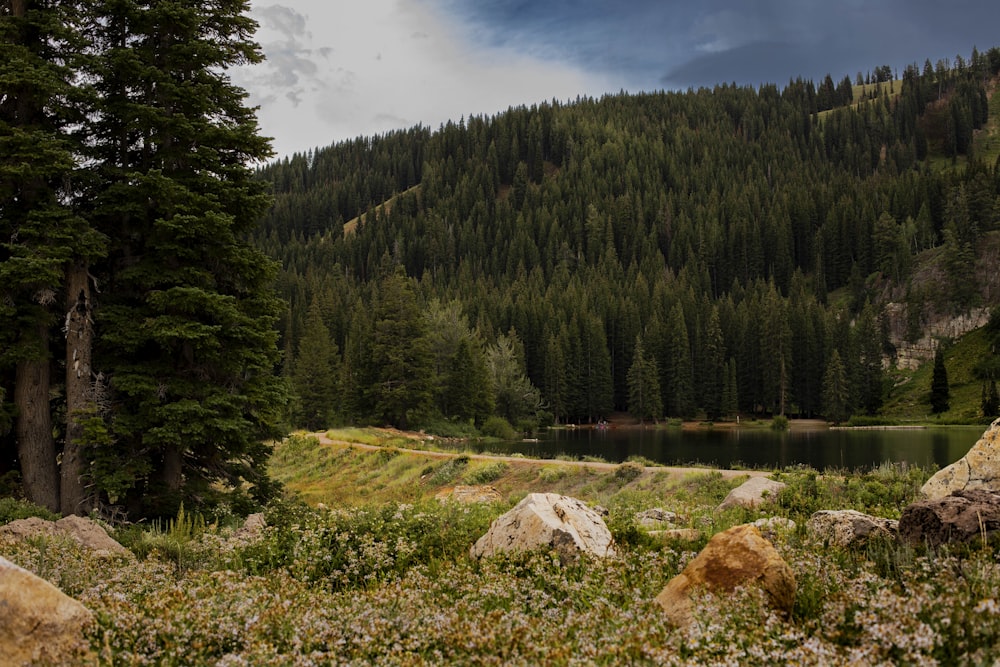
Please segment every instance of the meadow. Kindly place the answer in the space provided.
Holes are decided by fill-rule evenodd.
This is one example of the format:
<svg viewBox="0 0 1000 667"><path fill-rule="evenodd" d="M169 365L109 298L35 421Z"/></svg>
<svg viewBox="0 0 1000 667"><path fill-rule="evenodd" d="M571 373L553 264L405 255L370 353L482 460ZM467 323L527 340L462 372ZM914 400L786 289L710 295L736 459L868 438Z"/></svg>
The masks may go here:
<svg viewBox="0 0 1000 667"><path fill-rule="evenodd" d="M46 578L94 611L97 621L89 634L103 664L156 665L494 664L499 665L680 664L991 664L1000 654L1000 571L991 541L933 550L882 541L855 548L838 548L815 539L803 526L816 509L852 509L896 519L932 471L887 464L869 471L819 471L797 468L774 473L789 486L764 510L715 510L728 491L746 479L707 469L679 474L633 463L600 466L563 461L492 464L487 460L318 444L314 438L295 437L279 446L272 463L276 477L286 476L287 496L266 510L267 527L255 534L238 533L236 517L182 514L166 524L109 527L137 558L106 560L54 538L0 543L0 554ZM715 532L765 516L782 516L796 521L797 529L770 536L796 575L798 589L791 619L772 613L760 592L750 587L722 597L700 594L691 628L670 627L654 598ZM603 561L585 558L567 567L545 551L474 561L468 549L496 517L529 491L563 492L604 507L621 556ZM672 510L703 535L697 542L665 542L636 523L635 513L657 506ZM451 485L488 479L504 499L496 503L467 505L433 499ZM294 491L294 479L313 466L309 506ZM7 502L0 507L0 521L32 510L24 504Z"/></svg>

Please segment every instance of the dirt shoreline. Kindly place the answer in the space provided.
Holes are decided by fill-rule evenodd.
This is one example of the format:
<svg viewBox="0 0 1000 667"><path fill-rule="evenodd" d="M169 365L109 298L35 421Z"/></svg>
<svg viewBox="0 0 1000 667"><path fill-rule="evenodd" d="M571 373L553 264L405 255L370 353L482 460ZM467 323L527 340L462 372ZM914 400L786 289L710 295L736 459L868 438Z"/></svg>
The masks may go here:
<svg viewBox="0 0 1000 667"><path fill-rule="evenodd" d="M544 465L588 467L597 470L608 471L613 470L622 464L616 463L580 461L556 459L542 459L529 457L434 451L401 447L391 447L397 451L440 460L465 456L473 460L501 461L511 464ZM704 467L662 466L643 466L644 471L655 472L665 472L672 478L679 478L694 474L720 473L725 480L743 476L752 477L768 477L772 475L772 471L756 470L738 470ZM372 445L329 438L325 432L309 433L323 445L345 448L353 448L369 451L376 451L387 448L380 445ZM418 433L406 433L386 428L387 432L404 435L417 439L428 437Z"/></svg>

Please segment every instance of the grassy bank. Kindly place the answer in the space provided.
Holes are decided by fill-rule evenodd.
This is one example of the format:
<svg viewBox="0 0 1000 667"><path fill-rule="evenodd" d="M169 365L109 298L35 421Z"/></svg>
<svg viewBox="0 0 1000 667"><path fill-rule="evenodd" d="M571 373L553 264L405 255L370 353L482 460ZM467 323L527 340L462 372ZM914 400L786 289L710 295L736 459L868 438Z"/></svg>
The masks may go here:
<svg viewBox="0 0 1000 667"><path fill-rule="evenodd" d="M808 517L819 508L851 508L894 519L915 496L929 471L885 465L864 474L797 469L775 474L789 486L766 510L714 510L729 491L746 477L708 470L679 473L634 464L583 465L577 462L495 461L355 446L324 446L302 437L280 446L272 463L275 474L313 500L312 507L291 496L267 510L268 527L256 537L234 537L232 527L186 519L167 526L120 529L116 536L141 558L107 562L57 539L0 543L3 555L51 580L96 612L92 641L105 663L174 665L447 664L976 664L992 661L1000 641L1000 572L990 544L930 551L882 542L851 550L826 545L803 530ZM763 516L782 516L796 521L799 529L772 536L776 547L792 568L799 584L792 618L776 617L754 588L700 600L694 626L684 631L669 626L653 599L715 532ZM605 507L621 556L610 560L584 560L567 568L544 552L474 562L468 548L493 520L529 491L557 491ZM696 542L663 541L636 523L635 512L659 506L683 515L680 523L701 532ZM464 505L434 501L432 496L454 484L488 480L503 498L494 504Z"/></svg>

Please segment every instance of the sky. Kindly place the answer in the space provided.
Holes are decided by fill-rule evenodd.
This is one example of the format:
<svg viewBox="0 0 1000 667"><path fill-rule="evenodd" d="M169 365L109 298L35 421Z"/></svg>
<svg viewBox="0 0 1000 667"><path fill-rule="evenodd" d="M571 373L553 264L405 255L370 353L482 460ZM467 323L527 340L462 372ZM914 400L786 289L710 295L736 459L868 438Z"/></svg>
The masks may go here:
<svg viewBox="0 0 1000 667"><path fill-rule="evenodd" d="M1000 44L1000 1L988 0L697 0L251 0L251 13L261 26L256 36L267 60L261 64L233 69L232 80L249 92L249 104L257 106L262 134L272 137L276 157L422 124L434 129L451 119L499 113L509 107L628 91L682 90L725 83L757 86L763 83L785 84L796 76L819 81L829 72L836 81L888 65L900 72L907 64L969 56L974 45L983 51Z"/></svg>

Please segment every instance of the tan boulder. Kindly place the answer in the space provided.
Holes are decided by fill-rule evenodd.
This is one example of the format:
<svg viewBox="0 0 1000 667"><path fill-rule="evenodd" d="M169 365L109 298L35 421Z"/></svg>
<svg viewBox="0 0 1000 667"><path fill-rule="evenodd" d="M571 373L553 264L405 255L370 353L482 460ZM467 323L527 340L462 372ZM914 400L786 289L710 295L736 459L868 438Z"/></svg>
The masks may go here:
<svg viewBox="0 0 1000 667"><path fill-rule="evenodd" d="M552 493L531 493L512 509L495 520L487 532L471 547L471 555L475 558L491 556L501 552L529 551L542 548L555 550L563 563L575 561L582 552L597 557L606 557L615 555L611 534L600 515L580 500Z"/></svg>
<svg viewBox="0 0 1000 667"><path fill-rule="evenodd" d="M10 522L4 525L0 526L0 535L8 535L18 540L22 540L40 535L48 537L57 535L60 531L56 528L55 523L38 517L31 517L23 519L18 519Z"/></svg>
<svg viewBox="0 0 1000 667"><path fill-rule="evenodd" d="M84 636L84 630L94 620L91 612L78 602L67 596L50 583L0 557L0 664L13 666L46 664L51 665L95 665L97 661Z"/></svg>
<svg viewBox="0 0 1000 667"><path fill-rule="evenodd" d="M71 515L55 521L55 528L89 549L108 555L131 557L133 554L109 535L104 528L89 518Z"/></svg>
<svg viewBox="0 0 1000 667"><path fill-rule="evenodd" d="M773 608L789 616L794 604L796 585L794 574L771 543L762 537L758 529L749 523L731 528L715 535L698 555L685 568L682 572L670 581L656 599L674 624L682 627L690 624L693 614L691 592L701 587L715 594L727 592L739 586L754 585L762 588Z"/></svg>
<svg viewBox="0 0 1000 667"><path fill-rule="evenodd" d="M133 557L132 553L108 535L104 528L89 518L70 515L54 522L35 517L16 520L0 527L0 535L8 535L20 540L41 535L48 537L61 537L70 539L87 548L93 550L99 555Z"/></svg>
<svg viewBox="0 0 1000 667"><path fill-rule="evenodd" d="M469 486L459 485L454 487L450 487L443 489L436 494L435 498L440 501L451 501L468 504L481 503L493 503L502 501L503 497L495 487L489 485Z"/></svg>
<svg viewBox="0 0 1000 667"><path fill-rule="evenodd" d="M742 507L753 509L769 502L775 502L780 491L786 487L784 483L765 477L752 477L738 487L732 489L716 510L720 511L733 507Z"/></svg>
<svg viewBox="0 0 1000 667"><path fill-rule="evenodd" d="M964 457L939 471L928 480L921 489L921 495L928 499L938 499L946 497L955 491L975 490L980 489L988 491L1000 492L1000 419L996 419Z"/></svg>

